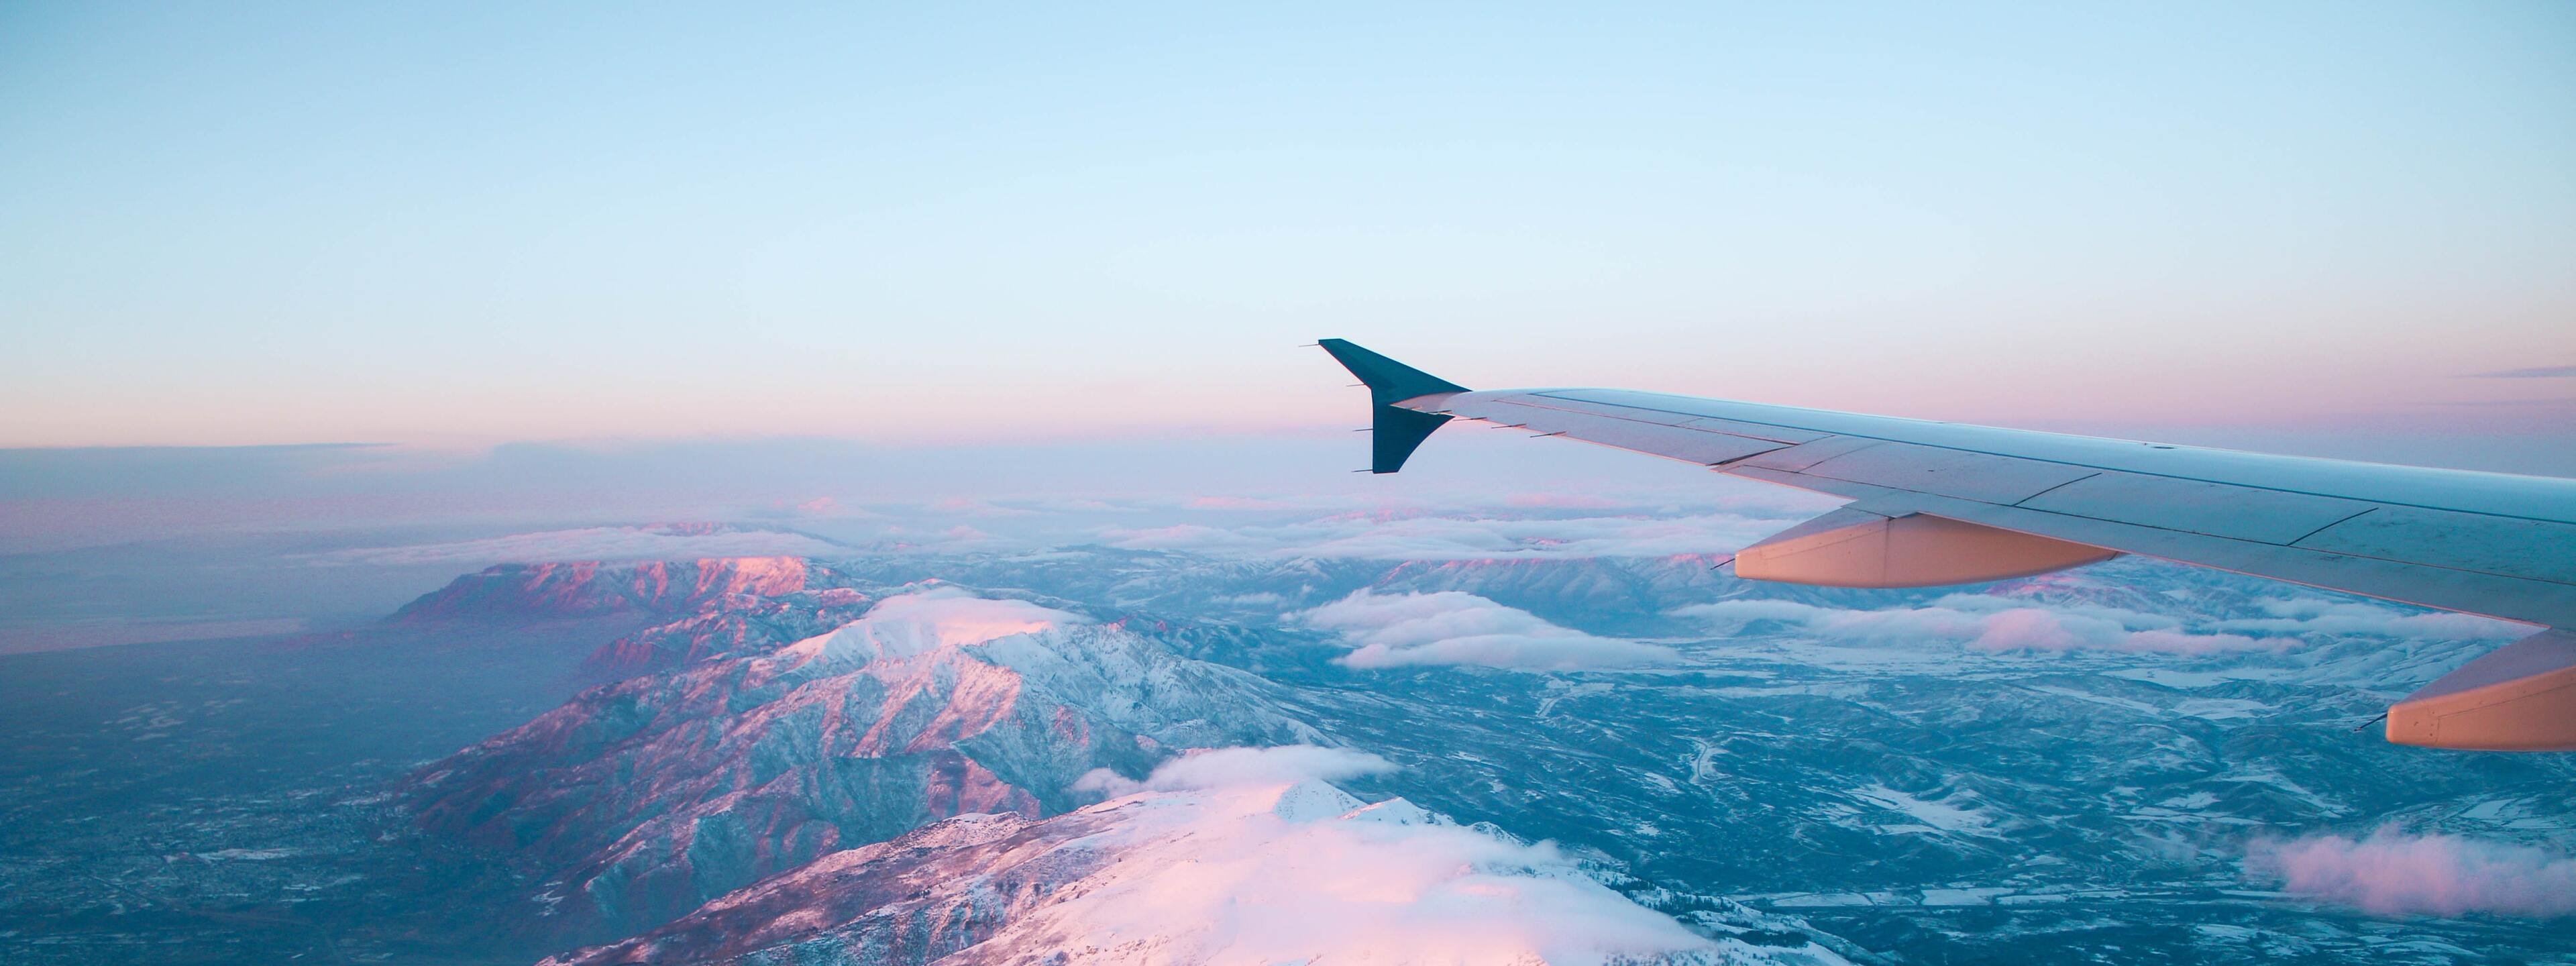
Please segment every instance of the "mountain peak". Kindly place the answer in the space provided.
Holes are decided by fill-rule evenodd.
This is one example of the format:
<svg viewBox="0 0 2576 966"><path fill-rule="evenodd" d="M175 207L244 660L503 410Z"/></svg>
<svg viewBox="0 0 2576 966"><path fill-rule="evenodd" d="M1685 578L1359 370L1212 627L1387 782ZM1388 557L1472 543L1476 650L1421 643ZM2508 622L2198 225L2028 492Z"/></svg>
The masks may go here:
<svg viewBox="0 0 2576 966"><path fill-rule="evenodd" d="M1378 822L1399 825L1455 825L1454 821L1440 814L1428 811L1402 797L1392 797L1382 801L1366 805L1340 816L1344 821L1363 822Z"/></svg>
<svg viewBox="0 0 2576 966"><path fill-rule="evenodd" d="M776 659L792 668L820 660L835 662L852 658L871 660L901 658L1090 622L1081 616L1018 600L980 598L950 587L886 597L863 616L830 632L797 642L777 652Z"/></svg>
<svg viewBox="0 0 2576 966"><path fill-rule="evenodd" d="M1303 822L1329 820L1362 810L1365 803L1337 787L1317 779L1305 779L1280 789L1271 810L1278 817L1291 822Z"/></svg>

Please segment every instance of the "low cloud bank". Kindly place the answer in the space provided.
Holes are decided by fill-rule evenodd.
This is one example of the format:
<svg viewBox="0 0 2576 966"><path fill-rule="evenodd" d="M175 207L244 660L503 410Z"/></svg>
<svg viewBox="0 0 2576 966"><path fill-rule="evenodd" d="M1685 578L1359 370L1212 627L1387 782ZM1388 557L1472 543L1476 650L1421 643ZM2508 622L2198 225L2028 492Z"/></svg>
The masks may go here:
<svg viewBox="0 0 2576 966"><path fill-rule="evenodd" d="M2448 612L2414 612L2360 602L2302 598L2289 599L2273 598L2258 602L2267 617L2221 621L2211 625L2217 630L2282 635L2364 635L2416 640L2514 639L2533 633L2532 626L2471 615Z"/></svg>
<svg viewBox="0 0 2576 966"><path fill-rule="evenodd" d="M447 564L466 566L519 562L673 560L751 556L830 556L848 552L849 548L803 534L770 530L693 526L644 526L640 527L598 527L532 532L475 540L336 551L313 558L319 562L384 565Z"/></svg>
<svg viewBox="0 0 2576 966"><path fill-rule="evenodd" d="M2100 650L2196 655L2294 646L2310 636L2373 636L2409 640L2467 640L2514 639L2532 632L2529 626L2457 613L2417 612L2360 602L2274 598L2256 602L2265 617L2216 620L2194 628L2173 617L2108 606L2088 605L2035 606L2013 598L1955 593L1922 607L1854 610L1775 600L1735 600L1675 608L1671 615L1703 620L1724 631L1761 621L1785 622L1824 638L1872 642L1947 641L1994 652L2058 652Z"/></svg>
<svg viewBox="0 0 2576 966"><path fill-rule="evenodd" d="M1792 624L1823 637L1867 642L1935 640L1957 642L1972 648L1998 652L2063 652L2089 649L2197 655L2274 646L2256 638L2230 633L2188 633L2173 618L2110 607L2036 608L2010 599L1963 594L1945 597L1931 606L1870 611L1833 608L1787 601L1737 600L1675 608L1673 616L1702 619L1727 630L1759 621L1778 621Z"/></svg>
<svg viewBox="0 0 2576 966"><path fill-rule="evenodd" d="M1303 744L1259 748L1243 747L1195 750L1160 764L1143 782L1125 778L1106 768L1095 769L1077 779L1072 790L1116 797L1147 790L1169 791L1294 783L1302 780L1335 781L1396 771L1396 765L1372 753Z"/></svg>
<svg viewBox="0 0 2576 966"><path fill-rule="evenodd" d="M2576 859L2529 847L2440 834L2414 835L2385 826L2361 841L2337 835L2258 841L2251 846L2244 866L2250 879L2278 883L2285 892L2319 901L2352 906L2383 915L2423 914L2449 916L2477 913L2535 917L2576 916Z"/></svg>
<svg viewBox="0 0 2576 966"><path fill-rule="evenodd" d="M1556 625L1527 612L1465 592L1378 594L1364 588L1341 600L1291 615L1291 619L1310 627L1336 631L1357 647L1338 661L1353 668L1383 668L1424 665L1474 665L1524 670L1573 670L1629 667L1676 662L1679 654L1666 647L1629 640L1599 637Z"/></svg>
<svg viewBox="0 0 2576 966"><path fill-rule="evenodd" d="M1405 560L1627 557L1652 557L1732 551L1791 524L1788 520L1721 512L1678 517L1598 516L1508 519L1487 517L1421 516L1382 517L1352 514L1278 524L1219 527L1188 523L1155 528L1104 530L1103 541L1122 548L1178 551L1213 555Z"/></svg>
<svg viewBox="0 0 2576 966"><path fill-rule="evenodd" d="M1572 861L1552 846L1522 844L1458 826L1397 801L1368 808L1322 779L1392 768L1376 756L1339 749L1293 747L1207 751L1168 763L1139 787L1153 792L1172 782L1177 788L1111 807L1123 824L1080 843L1087 856L1109 856L1105 864L1061 892L1072 897L1011 925L997 943L1040 937L1058 948L1085 948L1157 963L1540 963L1573 964L1646 963L1711 966L1752 950L1731 941L1711 941L1585 877Z"/></svg>

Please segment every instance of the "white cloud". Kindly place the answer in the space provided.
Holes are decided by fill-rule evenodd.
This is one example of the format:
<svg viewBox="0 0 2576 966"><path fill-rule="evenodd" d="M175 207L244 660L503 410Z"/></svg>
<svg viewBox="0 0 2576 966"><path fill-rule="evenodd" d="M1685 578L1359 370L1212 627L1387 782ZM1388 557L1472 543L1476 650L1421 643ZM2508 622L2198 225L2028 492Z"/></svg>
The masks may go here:
<svg viewBox="0 0 2576 966"><path fill-rule="evenodd" d="M1210 751L1165 767L1203 761L1211 773L1186 779L1183 790L1157 791L1092 807L1122 816L1119 827L1080 841L1086 854L1112 856L1080 882L1057 890L1068 898L1009 925L993 942L1041 941L1050 947L1088 949L1096 958L1143 964L1407 963L1450 964L1532 963L1605 964L1626 957L1672 957L1660 961L1714 964L1741 946L1710 941L1582 876L1571 860L1549 845L1522 845L1439 820L1380 820L1314 775L1377 761L1374 756L1319 748ZM1291 764L1322 752L1336 758Z"/></svg>
<svg viewBox="0 0 2576 966"><path fill-rule="evenodd" d="M927 523L915 522L886 524L877 535L879 539L868 546L869 552L909 552L942 553L1003 552L1030 549L1044 545L1044 541L1017 535L998 535L969 524L940 525L935 521Z"/></svg>
<svg viewBox="0 0 2576 966"><path fill-rule="evenodd" d="M2193 628L2170 616L2096 605L2037 606L2010 597L1953 593L1923 607L1852 610L1773 600L1736 600L1675 608L1674 616L1704 619L1721 628L1736 628L1758 621L1784 621L1823 637L1865 641L1949 641L1989 651L2065 651L2099 649L2196 655L2238 650L2293 647L2309 636L2375 636L2402 639L2453 640L2510 639L2530 634L2530 626L2457 613L2419 612L2361 602L2276 598L2256 602L2266 617L2209 621Z"/></svg>
<svg viewBox="0 0 2576 966"><path fill-rule="evenodd" d="M1231 531L1199 524L1178 524L1165 527L1112 531L1117 535L1111 542L1113 546L1130 549L1179 551L1206 554L1250 554L1264 551L1269 548L1260 540Z"/></svg>
<svg viewBox="0 0 2576 966"><path fill-rule="evenodd" d="M2255 879L2280 883L2285 891L2315 900L2353 906L2382 915L2419 914L2454 916L2474 912L2536 917L2576 916L2576 859L2528 847L2439 834L2413 835L2385 826L2361 841L2334 834L2254 842L2246 860L2246 872Z"/></svg>
<svg viewBox="0 0 2576 966"><path fill-rule="evenodd" d="M1321 629L1338 631L1357 648L1339 661L1356 669L1423 665L1476 665L1527 670L1569 670L1625 667L1674 662L1679 656L1669 648L1630 640L1598 637L1554 624L1529 613L1475 595L1454 591L1381 595L1364 588L1339 601L1291 615L1292 620Z"/></svg>
<svg viewBox="0 0 2576 966"><path fill-rule="evenodd" d="M642 527L600 527L532 532L475 540L336 551L311 558L322 562L387 565L428 564L477 565L508 562L675 560L754 556L829 556L849 552L847 547L802 534L768 530L665 525Z"/></svg>
<svg viewBox="0 0 2576 966"><path fill-rule="evenodd" d="M1168 791L1293 783L1304 780L1336 781L1360 776L1391 773L1398 767L1378 755L1354 750L1305 745L1195 749L1161 764L1142 782L1125 778L1106 768L1085 773L1073 786L1075 791L1098 792L1114 797L1146 790Z"/></svg>
<svg viewBox="0 0 2576 966"><path fill-rule="evenodd" d="M1018 517L1035 515L1036 511L1015 507L1005 506L987 501L957 497L947 497L929 503L926 508L937 513L975 517Z"/></svg>
<svg viewBox="0 0 2576 966"><path fill-rule="evenodd" d="M1764 620L1787 622L1823 637L1869 642L1948 641L1983 650L2002 652L2060 652L2094 649L2195 655L2272 646L2263 641L2239 634L2188 633L2172 618L2117 608L2093 606L2041 608L2004 598L1954 593L1929 606L1869 611L1834 608L1777 600L1737 600L1675 608L1674 616L1703 619L1729 629Z"/></svg>
<svg viewBox="0 0 2576 966"><path fill-rule="evenodd" d="M1285 523L1219 527L1193 523L1155 528L1113 528L1099 531L1103 542L1125 548L1171 550L1217 555L1404 560L1625 557L1649 557L1730 552L1791 524L1785 520L1720 512L1674 517L1608 516L1516 518L1361 514L1353 513Z"/></svg>
<svg viewBox="0 0 2576 966"><path fill-rule="evenodd" d="M2280 635L2362 635L2424 640L2514 639L2533 633L2533 626L2465 614L2445 612L2414 612L2367 603L2309 598L2284 599L2276 598L2258 602L2268 617L2222 621L2212 625L2218 629Z"/></svg>

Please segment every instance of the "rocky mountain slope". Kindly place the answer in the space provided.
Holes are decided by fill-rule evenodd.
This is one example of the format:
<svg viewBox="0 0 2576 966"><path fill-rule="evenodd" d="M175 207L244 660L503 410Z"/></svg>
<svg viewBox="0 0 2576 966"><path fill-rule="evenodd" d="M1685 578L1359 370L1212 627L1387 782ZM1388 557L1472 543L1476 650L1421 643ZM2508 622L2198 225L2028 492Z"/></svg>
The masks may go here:
<svg viewBox="0 0 2576 966"><path fill-rule="evenodd" d="M794 557L738 557L618 564L593 561L498 565L457 578L445 588L414 600L396 612L395 620L418 621L451 618L491 618L576 617L615 613L688 614L711 605L834 587L837 575L827 567Z"/></svg>
<svg viewBox="0 0 2576 966"><path fill-rule="evenodd" d="M670 919L709 899L837 848L888 839L926 822L964 813L1050 814L1071 808L1073 780L1097 767L1142 772L1165 748L1323 740L1312 729L1277 711L1278 687L1243 671L1176 656L1123 626L1019 601L976 598L936 588L887 597L847 626L766 653L716 656L673 672L641 676L592 690L554 711L424 770L410 792L427 827L508 852L545 885L523 912L529 926L565 936L620 935Z"/></svg>

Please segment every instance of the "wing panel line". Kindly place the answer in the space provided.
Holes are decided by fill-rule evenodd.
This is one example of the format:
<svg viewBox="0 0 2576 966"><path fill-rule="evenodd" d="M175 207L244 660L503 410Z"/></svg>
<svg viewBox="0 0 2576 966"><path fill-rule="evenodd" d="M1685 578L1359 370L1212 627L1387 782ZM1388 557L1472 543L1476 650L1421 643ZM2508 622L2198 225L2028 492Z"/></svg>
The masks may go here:
<svg viewBox="0 0 2576 966"><path fill-rule="evenodd" d="M2111 472L2104 470L2073 479L2048 488L2016 501L2012 505L2017 507L2039 498L2062 487L2068 486L2101 476L2103 472Z"/></svg>
<svg viewBox="0 0 2576 966"><path fill-rule="evenodd" d="M2318 527L2289 542L2289 545L2294 547L2308 539L2336 526L2377 510L2380 508L2373 506L2356 512Z"/></svg>

